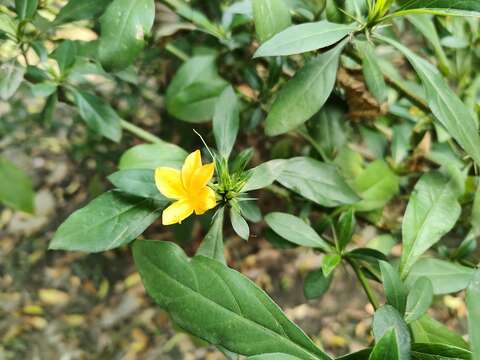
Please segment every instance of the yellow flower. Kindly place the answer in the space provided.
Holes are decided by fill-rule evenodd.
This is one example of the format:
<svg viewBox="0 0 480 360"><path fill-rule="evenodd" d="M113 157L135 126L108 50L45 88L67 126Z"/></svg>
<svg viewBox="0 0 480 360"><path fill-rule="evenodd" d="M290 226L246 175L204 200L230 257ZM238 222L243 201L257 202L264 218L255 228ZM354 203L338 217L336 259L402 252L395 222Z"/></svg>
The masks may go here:
<svg viewBox="0 0 480 360"><path fill-rule="evenodd" d="M179 223L189 216L194 212L198 215L202 214L216 206L216 193L207 185L213 175L215 167L214 163L202 165L200 150L197 150L188 155L181 170L167 167L160 167L155 170L155 183L158 189L165 197L177 200L163 211L162 218L163 225L169 225Z"/></svg>

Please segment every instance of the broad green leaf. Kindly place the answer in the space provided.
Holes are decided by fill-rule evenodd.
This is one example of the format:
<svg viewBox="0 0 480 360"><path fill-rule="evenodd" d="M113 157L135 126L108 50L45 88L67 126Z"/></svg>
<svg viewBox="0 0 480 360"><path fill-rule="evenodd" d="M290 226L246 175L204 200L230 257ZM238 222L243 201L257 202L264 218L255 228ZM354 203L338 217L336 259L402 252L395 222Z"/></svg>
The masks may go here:
<svg viewBox="0 0 480 360"><path fill-rule="evenodd" d="M31 19L35 13L37 9L38 5L38 0L15 0L15 10L20 20Z"/></svg>
<svg viewBox="0 0 480 360"><path fill-rule="evenodd" d="M308 157L296 157L288 160L280 175L277 180L281 184L289 189L318 204L327 207L334 207L342 205L348 205L356 202L360 199L338 172L334 165L323 163Z"/></svg>
<svg viewBox="0 0 480 360"><path fill-rule="evenodd" d="M468 313L469 340L471 344L472 352L472 360L480 360L480 291L480 270L476 270L475 274L467 290L466 297L466 302Z"/></svg>
<svg viewBox="0 0 480 360"><path fill-rule="evenodd" d="M213 222L208 232L204 238L195 255L202 255L216 260L224 264L226 263L224 253L223 235L224 213L224 208L222 207L215 213L214 217Z"/></svg>
<svg viewBox="0 0 480 360"><path fill-rule="evenodd" d="M408 154L411 149L411 144L410 142L413 130L413 126L407 123L403 123L401 124L395 125L391 128L393 133L391 147L391 153L393 161L398 165L404 160L405 160Z"/></svg>
<svg viewBox="0 0 480 360"><path fill-rule="evenodd" d="M179 146L165 142L160 143L150 144L144 144L135 146L126 151L121 157L118 165L121 170L132 169L155 169L161 166L179 168L181 168L188 153Z"/></svg>
<svg viewBox="0 0 480 360"><path fill-rule="evenodd" d="M49 249L58 249L74 251L99 252L115 248L127 244L138 236L159 217L161 211L166 205L168 201L159 201L131 196L117 191L110 191L101 195L82 208L70 215L58 229L49 245Z"/></svg>
<svg viewBox="0 0 480 360"><path fill-rule="evenodd" d="M407 299L407 291L396 269L393 268L389 263L384 261L379 261L382 276L382 280L384 287L386 297L388 304L392 305L402 316L405 312L406 305Z"/></svg>
<svg viewBox="0 0 480 360"><path fill-rule="evenodd" d="M406 280L406 283L408 287L412 288L413 284L421 277L427 277L431 282L433 286L433 290L435 295L452 293L460 291L466 288L470 282L475 271L471 268L447 261L433 258L423 258L414 264Z"/></svg>
<svg viewBox="0 0 480 360"><path fill-rule="evenodd" d="M98 133L115 142L119 142L120 140L122 131L121 126L121 119L112 107L102 99L90 93L74 89L72 91L74 97L74 101L79 111L81 117L86 123L90 129Z"/></svg>
<svg viewBox="0 0 480 360"><path fill-rule="evenodd" d="M0 99L7 100L13 96L19 87L23 80L25 72L25 68L19 64L15 61L11 62L7 62L0 66Z"/></svg>
<svg viewBox="0 0 480 360"><path fill-rule="evenodd" d="M259 288L252 282L241 274L225 266L219 262L202 256L196 256L189 260L181 249L173 243L158 241L139 240L134 243L133 248L134 259L147 291L161 307L168 311L173 320L182 328L214 345L219 345L228 350L238 354L249 356L278 352L298 357L303 360L332 359L317 347L313 343L296 325L289 321L277 305Z"/></svg>
<svg viewBox="0 0 480 360"><path fill-rule="evenodd" d="M215 105L219 96L228 84L223 79L218 76L214 56L204 56L195 56L184 62L175 75L167 89L166 96L166 107L168 112L175 117L181 120L194 123L203 122L210 120L214 113Z"/></svg>
<svg viewBox="0 0 480 360"><path fill-rule="evenodd" d="M101 19L101 32L99 48L99 60L106 69L118 71L128 67L135 59L144 47L145 43L144 38L150 31L153 25L155 14L155 5L154 0L113 0L113 2L109 5Z"/></svg>
<svg viewBox="0 0 480 360"><path fill-rule="evenodd" d="M377 342L391 329L395 329L396 340L400 360L409 360L410 356L411 342L409 330L406 324L397 310L389 305L385 305L375 311L372 327L375 339Z"/></svg>
<svg viewBox="0 0 480 360"><path fill-rule="evenodd" d="M339 254L335 253L329 253L324 256L322 260L322 267L321 267L323 272L326 277L330 276L330 275L335 268L339 265L342 259L342 258Z"/></svg>
<svg viewBox="0 0 480 360"><path fill-rule="evenodd" d="M268 354L264 354L252 356L247 358L247 360L302 360L302 358L286 354L280 353L270 353Z"/></svg>
<svg viewBox="0 0 480 360"><path fill-rule="evenodd" d="M256 33L260 42L263 42L269 39L277 33L290 26L291 20L289 10L284 1L285 0L252 0L253 11Z"/></svg>
<svg viewBox="0 0 480 360"><path fill-rule="evenodd" d="M382 234L372 239L367 243L366 247L369 248L376 250L382 253L387 256L391 252L392 248L396 245L396 241L394 237L392 235L388 234Z"/></svg>
<svg viewBox="0 0 480 360"><path fill-rule="evenodd" d="M403 278L407 276L413 265L420 257L422 254L439 241L442 236L452 229L460 215L461 209L457 199L457 195L452 187L452 180L441 174L432 172L422 176L415 186L406 209L402 225L402 234L403 248L400 266L400 272Z"/></svg>
<svg viewBox="0 0 480 360"><path fill-rule="evenodd" d="M355 209L359 211L370 211L382 208L399 192L399 178L390 168L384 160L376 160L368 165L364 171L354 180L353 187L362 199L360 202L355 205Z"/></svg>
<svg viewBox="0 0 480 360"><path fill-rule="evenodd" d="M245 219L255 223L261 221L262 219L262 214L256 202L249 199L250 200L240 201L238 203L238 207L239 205L240 212Z"/></svg>
<svg viewBox="0 0 480 360"><path fill-rule="evenodd" d="M404 54L415 69L421 80L426 90L428 105L437 120L459 144L473 159L478 164L480 164L480 137L477 124L471 113L465 105L449 86L434 66L418 56L401 44L389 38L384 37L380 37L382 41L388 43L396 48Z"/></svg>
<svg viewBox="0 0 480 360"><path fill-rule="evenodd" d="M356 29L357 24L338 24L325 21L320 21L291 26L274 36L269 40L263 43L261 47L255 52L254 57L283 56L298 54L323 48L335 44L351 33Z"/></svg>
<svg viewBox="0 0 480 360"><path fill-rule="evenodd" d="M408 295L406 306L405 319L407 323L417 320L425 314L432 303L434 294L433 291L433 286L430 280L426 277L419 277L415 282L412 287Z"/></svg>
<svg viewBox="0 0 480 360"><path fill-rule="evenodd" d="M70 22L81 20L91 19L96 17L102 13L111 2L113 0L69 0L67 4L61 8L59 12L54 21L54 25L60 25L65 23Z"/></svg>
<svg viewBox="0 0 480 360"><path fill-rule="evenodd" d="M391 328L386 331L384 335L377 341L368 358L368 360L398 360L400 359L398 350L397 339L395 328Z"/></svg>
<svg viewBox="0 0 480 360"><path fill-rule="evenodd" d="M295 129L306 121L319 111L327 100L333 89L335 82L341 52L346 44L345 40L332 49L318 56L311 60L302 68L281 89L276 98L267 117L265 124L265 130L268 136L274 136L282 134Z"/></svg>
<svg viewBox="0 0 480 360"><path fill-rule="evenodd" d="M362 60L362 69L366 84L369 91L379 103L385 102L387 98L387 87L384 78L384 76L377 61L377 56L375 53L375 49L369 42L365 41L357 41L355 44L361 56Z"/></svg>
<svg viewBox="0 0 480 360"><path fill-rule="evenodd" d="M308 247L319 248L327 252L331 249L327 242L321 238L312 227L305 223L302 219L290 214L278 212L273 212L265 216L265 220L269 227L282 237L295 244Z"/></svg>
<svg viewBox="0 0 480 360"><path fill-rule="evenodd" d="M266 187L270 185L279 177L288 161L281 159L276 159L265 162L254 168L247 171L248 179L241 191L246 192L259 189Z"/></svg>
<svg viewBox="0 0 480 360"><path fill-rule="evenodd" d="M213 131L218 151L224 158L228 159L235 143L239 127L239 104L235 92L231 86L227 86L217 100L213 116Z"/></svg>
<svg viewBox="0 0 480 360"><path fill-rule="evenodd" d="M449 329L448 327L426 315L423 316L423 317L409 324L411 330L414 343L423 343L447 345L469 350L469 344L465 341L461 335Z"/></svg>
<svg viewBox="0 0 480 360"><path fill-rule="evenodd" d="M154 171L150 169L129 169L118 171L108 176L109 181L117 188L126 193L140 197L156 199L160 201L168 201L158 190L155 184Z"/></svg>
<svg viewBox="0 0 480 360"><path fill-rule="evenodd" d="M32 182L28 175L18 168L12 163L6 159L0 156L0 202L8 206L18 210L30 213L33 213L34 209L34 194Z"/></svg>
<svg viewBox="0 0 480 360"><path fill-rule="evenodd" d="M356 220L355 215L353 209L350 208L349 210L345 212L340 216L338 221L336 234L336 238L338 249L343 250L350 242L355 231L356 225Z"/></svg>
<svg viewBox="0 0 480 360"><path fill-rule="evenodd" d="M473 16L478 17L480 12L480 3L475 0L454 0L456 1L446 0L405 0L400 2L402 6L388 17L397 16L402 16L410 14L416 14L429 13L437 15L442 15L446 16L450 15L455 16Z"/></svg>
<svg viewBox="0 0 480 360"><path fill-rule="evenodd" d="M323 273L322 269L317 269L308 273L306 277L303 285L304 295L307 300L315 299L320 297L327 291L330 286L332 280L332 276L326 277Z"/></svg>
<svg viewBox="0 0 480 360"><path fill-rule="evenodd" d="M457 360L461 359L466 360L472 360L472 354L470 351L450 345L440 344L421 343L417 343L412 345L412 358L415 360L449 360L447 359Z"/></svg>
<svg viewBox="0 0 480 360"><path fill-rule="evenodd" d="M230 216L231 224L236 234L245 240L248 240L250 233L249 227L246 221L242 216L239 211L232 207L230 210Z"/></svg>
<svg viewBox="0 0 480 360"><path fill-rule="evenodd" d="M54 51L50 57L56 60L59 66L62 75L65 75L66 72L71 69L77 59L77 46L76 42L67 40L61 43Z"/></svg>

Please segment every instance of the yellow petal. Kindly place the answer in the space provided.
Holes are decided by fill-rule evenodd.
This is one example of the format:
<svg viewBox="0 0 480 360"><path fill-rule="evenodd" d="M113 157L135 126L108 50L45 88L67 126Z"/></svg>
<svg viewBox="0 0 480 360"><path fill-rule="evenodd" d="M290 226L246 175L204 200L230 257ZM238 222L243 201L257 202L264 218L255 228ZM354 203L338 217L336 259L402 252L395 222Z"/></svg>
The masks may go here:
<svg viewBox="0 0 480 360"><path fill-rule="evenodd" d="M185 219L192 214L193 210L192 206L188 200L180 200L175 202L165 209L162 214L162 225L169 225L179 223Z"/></svg>
<svg viewBox="0 0 480 360"><path fill-rule="evenodd" d="M210 163L203 166L196 170L191 179L189 188L186 190L190 192L195 192L201 189L206 186L211 179L213 175L215 167L214 163Z"/></svg>
<svg viewBox="0 0 480 360"><path fill-rule="evenodd" d="M186 192L183 186L181 179L181 174L179 170L172 168L164 167L160 167L155 170L155 183L157 187L161 194L168 198L177 199L186 198Z"/></svg>
<svg viewBox="0 0 480 360"><path fill-rule="evenodd" d="M208 210L214 208L216 205L216 196L215 191L208 187L204 187L204 188L200 190L198 194L196 195L194 203L194 208L196 215L200 215L204 213Z"/></svg>
<svg viewBox="0 0 480 360"><path fill-rule="evenodd" d="M200 150L196 150L190 154L186 158L181 172L181 176L185 189L189 189L192 177L196 170L202 167L201 155Z"/></svg>

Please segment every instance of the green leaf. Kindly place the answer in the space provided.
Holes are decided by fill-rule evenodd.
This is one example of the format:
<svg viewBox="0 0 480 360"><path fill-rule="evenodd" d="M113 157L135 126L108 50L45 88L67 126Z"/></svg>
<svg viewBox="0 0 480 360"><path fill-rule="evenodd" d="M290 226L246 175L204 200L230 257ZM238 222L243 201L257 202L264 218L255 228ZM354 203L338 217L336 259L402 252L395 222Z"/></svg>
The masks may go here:
<svg viewBox="0 0 480 360"><path fill-rule="evenodd" d="M413 128L410 124L406 123L395 125L392 128L393 135L392 138L391 150L392 158L397 166L399 164L404 160L405 160L411 148L410 140L412 135Z"/></svg>
<svg viewBox="0 0 480 360"><path fill-rule="evenodd" d="M452 185L452 180L441 174L432 172L422 176L415 186L406 209L402 225L403 248L400 266L400 272L403 278L408 274L414 264L422 254L439 241L442 236L452 229L460 215L461 208L457 200L457 195Z"/></svg>
<svg viewBox="0 0 480 360"><path fill-rule="evenodd" d="M32 182L28 175L18 168L13 163L2 157L0 157L0 201L6 205L15 209L33 214L34 208L34 194Z"/></svg>
<svg viewBox="0 0 480 360"><path fill-rule="evenodd" d="M388 234L382 234L372 239L367 243L366 247L369 248L376 250L382 253L387 256L391 251L396 244L396 240L395 239L392 235Z"/></svg>
<svg viewBox="0 0 480 360"><path fill-rule="evenodd" d="M439 360L437 359L445 360L449 359L456 360L462 359L467 360L472 360L472 354L470 351L450 345L440 344L421 343L417 343L412 345L412 358L415 360Z"/></svg>
<svg viewBox="0 0 480 360"><path fill-rule="evenodd" d="M305 299L309 300L316 299L322 296L329 288L332 280L332 276L326 277L323 273L322 269L317 269L308 273L305 279L303 287Z"/></svg>
<svg viewBox="0 0 480 360"><path fill-rule="evenodd" d="M204 122L210 120L213 116L216 103L219 96L228 84L223 79L218 76L215 64L215 58L212 56L195 56L184 62L175 75L167 89L166 96L166 107L168 112L175 117L181 120L194 123Z"/></svg>
<svg viewBox="0 0 480 360"><path fill-rule="evenodd" d="M356 202L360 199L338 172L334 165L323 163L308 157L296 157L288 160L277 181L285 187L322 206L329 207L334 207L342 205L349 205Z"/></svg>
<svg viewBox="0 0 480 360"><path fill-rule="evenodd" d="M396 269L393 268L389 263L384 261L380 261L379 263L382 276L382 281L384 286L386 298L388 303L398 310L402 317L405 312L406 305L407 299L407 291Z"/></svg>
<svg viewBox="0 0 480 360"><path fill-rule="evenodd" d="M341 214L337 226L336 236L337 235L336 239L339 249L342 250L349 244L355 231L356 225L356 221L354 212L351 207L349 210Z"/></svg>
<svg viewBox="0 0 480 360"><path fill-rule="evenodd" d="M50 57L56 60L59 66L62 75L66 75L67 71L71 69L75 63L77 59L77 46L76 42L67 40L62 42L54 51Z"/></svg>
<svg viewBox="0 0 480 360"><path fill-rule="evenodd" d="M417 320L425 314L432 303L434 294L433 291L433 286L429 278L425 277L419 277L415 282L412 287L408 295L406 306L405 319L407 323Z"/></svg>
<svg viewBox="0 0 480 360"><path fill-rule="evenodd" d="M177 168L177 169L181 168L188 153L179 146L165 142L150 144L143 144L135 146L126 151L121 157L118 165L121 170L132 169L155 169L160 166Z"/></svg>
<svg viewBox="0 0 480 360"><path fill-rule="evenodd" d="M134 259L147 291L162 308L169 312L173 320L182 328L214 345L219 345L232 352L248 356L277 352L296 356L303 360L332 359L317 347L313 343L296 325L289 321L277 305L259 288L252 282L241 274L225 266L219 262L202 256L196 256L190 261L178 246L170 242L138 240L133 244Z"/></svg>
<svg viewBox="0 0 480 360"><path fill-rule="evenodd" d="M291 20L289 10L284 1L285 0L252 0L253 11L256 33L260 42L263 42L269 39L277 33L290 26Z"/></svg>
<svg viewBox="0 0 480 360"><path fill-rule="evenodd" d="M444 73L449 73L449 61L442 47L439 36L436 29L431 15L425 14L416 14L407 16L408 21L410 21L416 28L428 41L432 46L439 61L439 65Z"/></svg>
<svg viewBox="0 0 480 360"><path fill-rule="evenodd" d="M267 117L265 124L265 130L267 135L272 136L280 135L296 128L305 122L320 110L327 100L334 87L341 52L346 44L345 40L332 49L318 56L311 60L302 68L296 73L294 77L285 84L278 94Z"/></svg>
<svg viewBox="0 0 480 360"><path fill-rule="evenodd" d="M286 164L286 160L278 159L274 159L276 160L271 160L257 166L247 172L248 179L241 191L244 192L261 189L270 185L279 177L282 171Z"/></svg>
<svg viewBox="0 0 480 360"><path fill-rule="evenodd" d="M470 111L445 81L436 68L425 60L421 58L399 43L391 39L384 37L380 37L382 41L386 42L395 47L404 54L415 69L421 80L426 90L428 105L437 120L459 144L474 160L478 164L480 164L480 136L478 133L477 124Z"/></svg>
<svg viewBox="0 0 480 360"><path fill-rule="evenodd" d="M67 4L61 8L59 12L54 21L54 24L58 26L59 25L69 22L91 19L96 17L102 13L103 13L112 0L69 0Z"/></svg>
<svg viewBox="0 0 480 360"><path fill-rule="evenodd" d="M379 159L369 164L366 168L354 181L353 186L362 199L360 202L355 205L355 209L359 211L370 211L383 208L399 191L399 178L390 168L385 161Z"/></svg>
<svg viewBox="0 0 480 360"><path fill-rule="evenodd" d="M377 56L374 48L369 42L365 41L357 41L355 44L361 56L362 60L362 69L366 84L369 91L379 103L385 102L387 98L387 87L384 78L383 74L377 61Z"/></svg>
<svg viewBox="0 0 480 360"><path fill-rule="evenodd" d="M302 219L290 214L278 212L272 212L265 216L265 220L269 227L276 233L287 240L298 245L315 248L319 248L327 252L330 251L330 247L326 241L320 237L312 227L305 223Z"/></svg>
<svg viewBox="0 0 480 360"><path fill-rule="evenodd" d="M399 360L409 360L410 356L411 342L409 330L406 324L396 309L389 305L384 305L375 312L372 326L375 339L377 342L391 329L395 329L396 341L398 346Z"/></svg>
<svg viewBox="0 0 480 360"><path fill-rule="evenodd" d="M113 0L113 2L109 5L101 19L101 33L99 47L99 57L100 61L105 68L109 70L119 71L129 66L139 54L145 45L144 37L149 33L153 25L155 14L155 5L154 0Z"/></svg>
<svg viewBox="0 0 480 360"><path fill-rule="evenodd" d="M263 188L268 186L272 184L280 175L287 162L282 159L276 159L265 162L254 168L250 169L247 173L248 179L241 191L246 192Z"/></svg>
<svg viewBox="0 0 480 360"><path fill-rule="evenodd" d="M108 176L109 181L117 188L126 193L140 197L156 199L160 201L169 201L160 193L155 184L154 171L150 169L128 169L116 172Z"/></svg>
<svg viewBox="0 0 480 360"><path fill-rule="evenodd" d="M475 0L457 0L453 1L449 0L410 0L401 2L402 6L390 16L403 16L408 14L425 13L429 13L437 15L468 16L479 16L480 8L480 3Z"/></svg>
<svg viewBox="0 0 480 360"><path fill-rule="evenodd" d="M37 9L38 5L38 0L15 0L15 10L20 20L31 19L35 13Z"/></svg>
<svg viewBox="0 0 480 360"><path fill-rule="evenodd" d="M253 199L248 199L250 200L239 201L238 204L240 211L240 212L245 219L252 222L258 222L262 220L262 215L260 209Z"/></svg>
<svg viewBox="0 0 480 360"><path fill-rule="evenodd" d="M129 196L117 191L110 191L101 195L82 208L71 214L58 229L48 248L74 251L97 252L108 250L127 244L138 236L159 217L161 210L166 206L167 201L162 202L153 200Z"/></svg>
<svg viewBox="0 0 480 360"><path fill-rule="evenodd" d="M239 211L232 207L230 210L230 216L231 224L234 230L238 236L245 240L248 240L250 233L249 227L246 221L242 216Z"/></svg>
<svg viewBox="0 0 480 360"><path fill-rule="evenodd" d="M215 213L213 222L208 232L204 238L195 255L202 255L216 260L224 264L226 263L224 253L223 235L224 213L224 208L222 207Z"/></svg>
<svg viewBox="0 0 480 360"><path fill-rule="evenodd" d="M335 268L341 263L342 258L339 254L335 253L329 253L324 256L322 260L322 267L321 267L323 272L326 277L330 276L330 275Z"/></svg>
<svg viewBox="0 0 480 360"><path fill-rule="evenodd" d="M466 288L470 282L473 276L474 270L468 267L447 261L430 258L423 258L414 264L406 280L407 286L411 288L418 278L423 277L427 277L431 282L433 286L433 290L435 295L452 293L460 291Z"/></svg>
<svg viewBox="0 0 480 360"><path fill-rule="evenodd" d="M112 107L102 99L92 94L78 90L72 89L75 104L78 108L81 117L86 123L90 129L98 133L115 142L120 142L122 132L121 125L121 119Z"/></svg>
<svg viewBox="0 0 480 360"><path fill-rule="evenodd" d="M452 331L446 326L439 322L431 318L427 315L425 315L418 320L414 321L409 325L413 336L414 343L422 343L439 344L458 347L469 351L469 345L462 337L462 336Z"/></svg>
<svg viewBox="0 0 480 360"><path fill-rule="evenodd" d="M252 356L247 358L247 360L302 360L302 358L286 354L280 353L270 353L268 354L264 354Z"/></svg>
<svg viewBox="0 0 480 360"><path fill-rule="evenodd" d="M480 291L480 270L477 269L473 278L467 290L466 297L466 302L468 313L469 340L471 344L472 352L472 360L480 360Z"/></svg>
<svg viewBox="0 0 480 360"><path fill-rule="evenodd" d="M357 23L349 24L339 24L326 21L314 22L291 26L274 36L269 40L263 43L254 54L254 58L260 57L277 56L284 56L298 54L323 48L335 44L354 31L357 27Z"/></svg>
<svg viewBox="0 0 480 360"><path fill-rule="evenodd" d="M12 62L5 63L0 66L0 99L7 100L13 96L19 87L23 80L26 69L15 61Z"/></svg>
<svg viewBox="0 0 480 360"><path fill-rule="evenodd" d="M221 156L223 156L227 160L235 143L239 127L239 104L235 92L231 86L227 86L218 99L216 103L213 118L213 131L218 150Z"/></svg>
<svg viewBox="0 0 480 360"><path fill-rule="evenodd" d="M398 360L400 359L398 351L397 339L396 332L394 328L390 328L390 329L386 331L384 335L377 341L373 349L368 358L368 360Z"/></svg>

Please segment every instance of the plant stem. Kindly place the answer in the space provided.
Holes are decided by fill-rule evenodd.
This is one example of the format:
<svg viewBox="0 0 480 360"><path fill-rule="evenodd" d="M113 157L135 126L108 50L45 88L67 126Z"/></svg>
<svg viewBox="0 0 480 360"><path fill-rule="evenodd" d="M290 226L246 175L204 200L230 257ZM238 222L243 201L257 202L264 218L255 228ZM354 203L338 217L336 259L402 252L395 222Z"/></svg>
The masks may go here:
<svg viewBox="0 0 480 360"><path fill-rule="evenodd" d="M168 43L165 47L165 49L171 53L179 58L180 60L185 61L189 59L189 58L188 54L187 54L177 47L170 43Z"/></svg>
<svg viewBox="0 0 480 360"><path fill-rule="evenodd" d="M130 132L140 138L146 141L153 143L159 143L163 142L161 139L147 131L125 120L121 119L120 122L123 129Z"/></svg>
<svg viewBox="0 0 480 360"><path fill-rule="evenodd" d="M352 267L362 286L368 298L374 309L375 310L376 310L380 307L377 297L371 288L368 282L368 280L364 274L361 269L355 261L356 260L351 260L347 258L347 260Z"/></svg>
<svg viewBox="0 0 480 360"><path fill-rule="evenodd" d="M327 156L323 150L313 138L309 135L307 131L304 127L301 127L296 130L297 133L305 139L312 145L322 158L325 162L331 162L330 158Z"/></svg>

